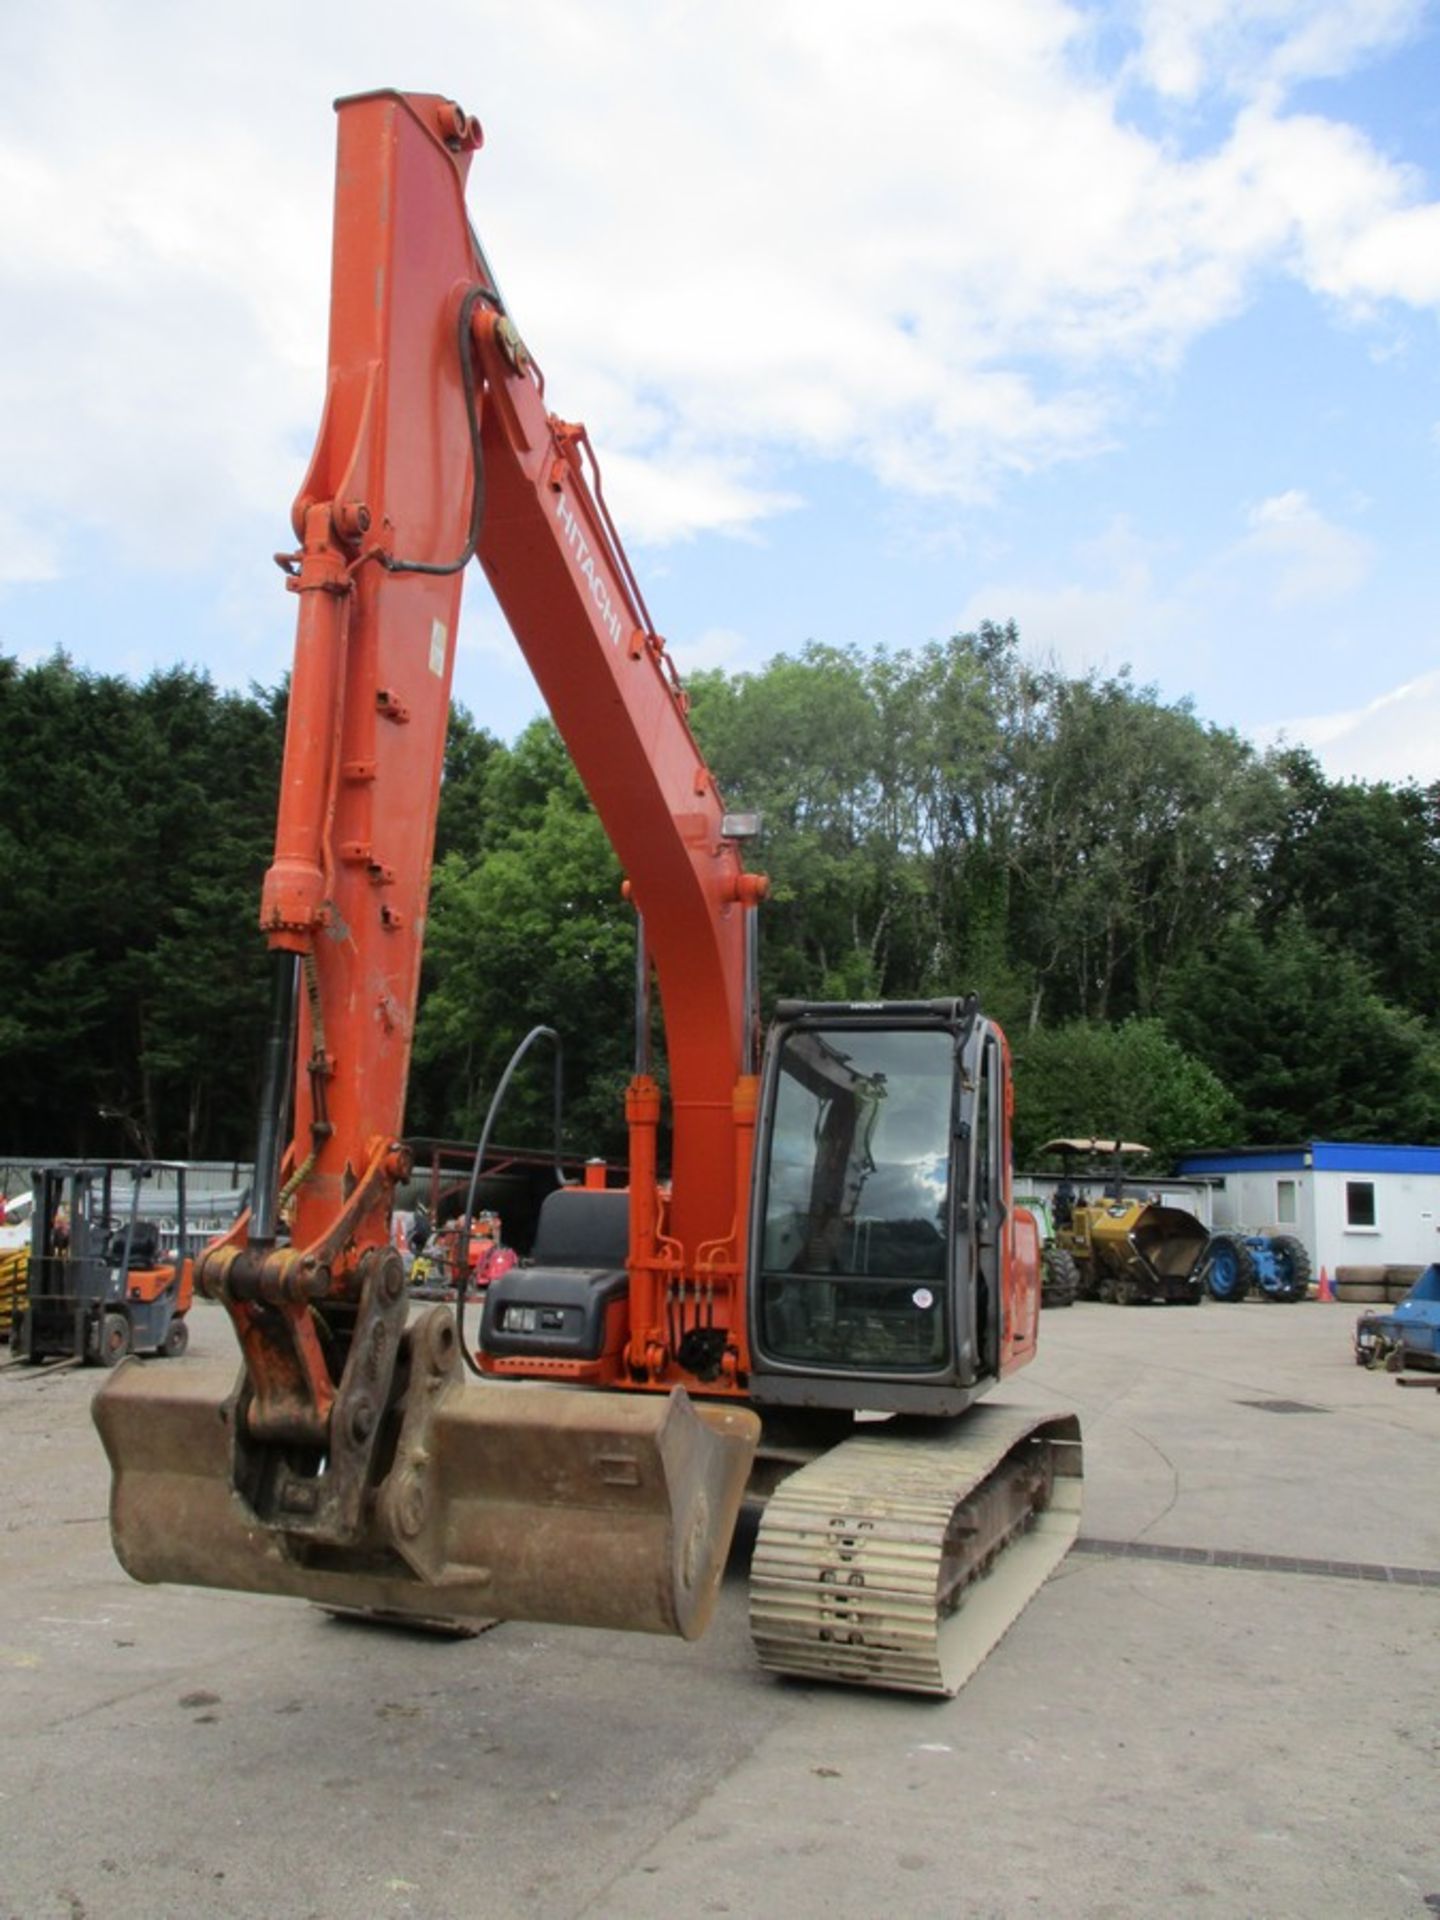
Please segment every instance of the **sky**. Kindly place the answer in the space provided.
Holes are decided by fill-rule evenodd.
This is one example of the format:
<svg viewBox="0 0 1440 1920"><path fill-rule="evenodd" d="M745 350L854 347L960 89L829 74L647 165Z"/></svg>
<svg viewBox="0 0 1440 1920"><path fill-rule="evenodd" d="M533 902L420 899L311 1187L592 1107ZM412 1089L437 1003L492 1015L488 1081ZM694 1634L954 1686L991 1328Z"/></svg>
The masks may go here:
<svg viewBox="0 0 1440 1920"><path fill-rule="evenodd" d="M0 653L138 677L183 661L225 686L274 685L290 664L294 603L274 566L318 423L324 383L335 96L385 86L451 95L485 126L468 190L471 216L559 414L587 422L646 603L681 667L748 671L812 641L897 650L1013 618L1028 652L1071 673L1119 671L1257 741L1308 744L1333 778L1440 780L1440 355L1440 6L1412 0L710 0L427 0L235 7L2 0L0 41ZM470 571L454 691L479 722L510 738L542 707L477 568Z"/></svg>

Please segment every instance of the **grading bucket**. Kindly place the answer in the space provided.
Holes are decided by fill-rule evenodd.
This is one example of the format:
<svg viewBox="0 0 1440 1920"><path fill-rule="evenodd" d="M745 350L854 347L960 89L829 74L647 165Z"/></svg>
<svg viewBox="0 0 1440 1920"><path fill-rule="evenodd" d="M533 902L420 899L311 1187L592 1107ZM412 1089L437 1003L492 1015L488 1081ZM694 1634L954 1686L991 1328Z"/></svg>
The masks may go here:
<svg viewBox="0 0 1440 1920"><path fill-rule="evenodd" d="M713 1609L759 1430L758 1418L747 1409L693 1402L680 1390L667 1396L532 1385L472 1384L463 1375L452 1319L438 1308L416 1320L404 1336L408 1387L356 1541L336 1546L262 1522L235 1488L235 1429L241 1398L231 1369L192 1361L184 1369L125 1364L95 1397L94 1416L112 1466L111 1529L117 1556L133 1578L297 1596L330 1607L413 1616L528 1620L699 1636Z"/></svg>

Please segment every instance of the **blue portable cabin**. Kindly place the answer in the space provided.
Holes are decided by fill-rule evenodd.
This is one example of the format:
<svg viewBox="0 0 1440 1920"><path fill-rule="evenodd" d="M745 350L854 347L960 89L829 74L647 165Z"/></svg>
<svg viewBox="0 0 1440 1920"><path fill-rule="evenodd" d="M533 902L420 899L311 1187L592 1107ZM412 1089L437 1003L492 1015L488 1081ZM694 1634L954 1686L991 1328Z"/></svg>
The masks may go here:
<svg viewBox="0 0 1440 1920"><path fill-rule="evenodd" d="M1196 1150L1180 1156L1176 1171L1211 1183L1213 1225L1260 1233L1293 1235L1305 1245L1317 1276L1323 1266L1333 1278L1340 1267L1426 1266L1440 1260L1440 1146L1315 1140L1278 1146Z"/></svg>

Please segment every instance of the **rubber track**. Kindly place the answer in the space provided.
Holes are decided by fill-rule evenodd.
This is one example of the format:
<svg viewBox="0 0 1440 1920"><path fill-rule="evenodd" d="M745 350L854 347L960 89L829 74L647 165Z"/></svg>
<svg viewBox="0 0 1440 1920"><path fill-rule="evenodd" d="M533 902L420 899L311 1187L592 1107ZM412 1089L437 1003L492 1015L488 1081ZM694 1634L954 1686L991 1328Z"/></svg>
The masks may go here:
<svg viewBox="0 0 1440 1920"><path fill-rule="evenodd" d="M1043 1416L1000 1407L975 1408L947 1432L878 1430L846 1441L783 1481L766 1505L751 1564L750 1629L761 1665L779 1673L891 1690L951 1696L964 1684L1060 1561L1079 1531L1081 1483L1078 1425L1073 1416ZM1050 1505L965 1588L960 1606L941 1618L937 1599L944 1542L955 1511L1017 1446L1038 1433L1056 1448L1055 1490Z"/></svg>

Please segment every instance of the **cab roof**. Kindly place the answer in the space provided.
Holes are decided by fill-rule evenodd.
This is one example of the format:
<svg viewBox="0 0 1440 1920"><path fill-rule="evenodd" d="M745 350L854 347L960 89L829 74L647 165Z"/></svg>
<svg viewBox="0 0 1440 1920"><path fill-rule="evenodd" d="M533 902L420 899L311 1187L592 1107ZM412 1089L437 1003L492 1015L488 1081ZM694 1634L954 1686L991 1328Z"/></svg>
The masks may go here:
<svg viewBox="0 0 1440 1920"><path fill-rule="evenodd" d="M1047 1142L1038 1150L1043 1154L1081 1154L1089 1156L1116 1155L1150 1155L1153 1149L1142 1143L1121 1140L1077 1137L1073 1138L1058 1138Z"/></svg>

